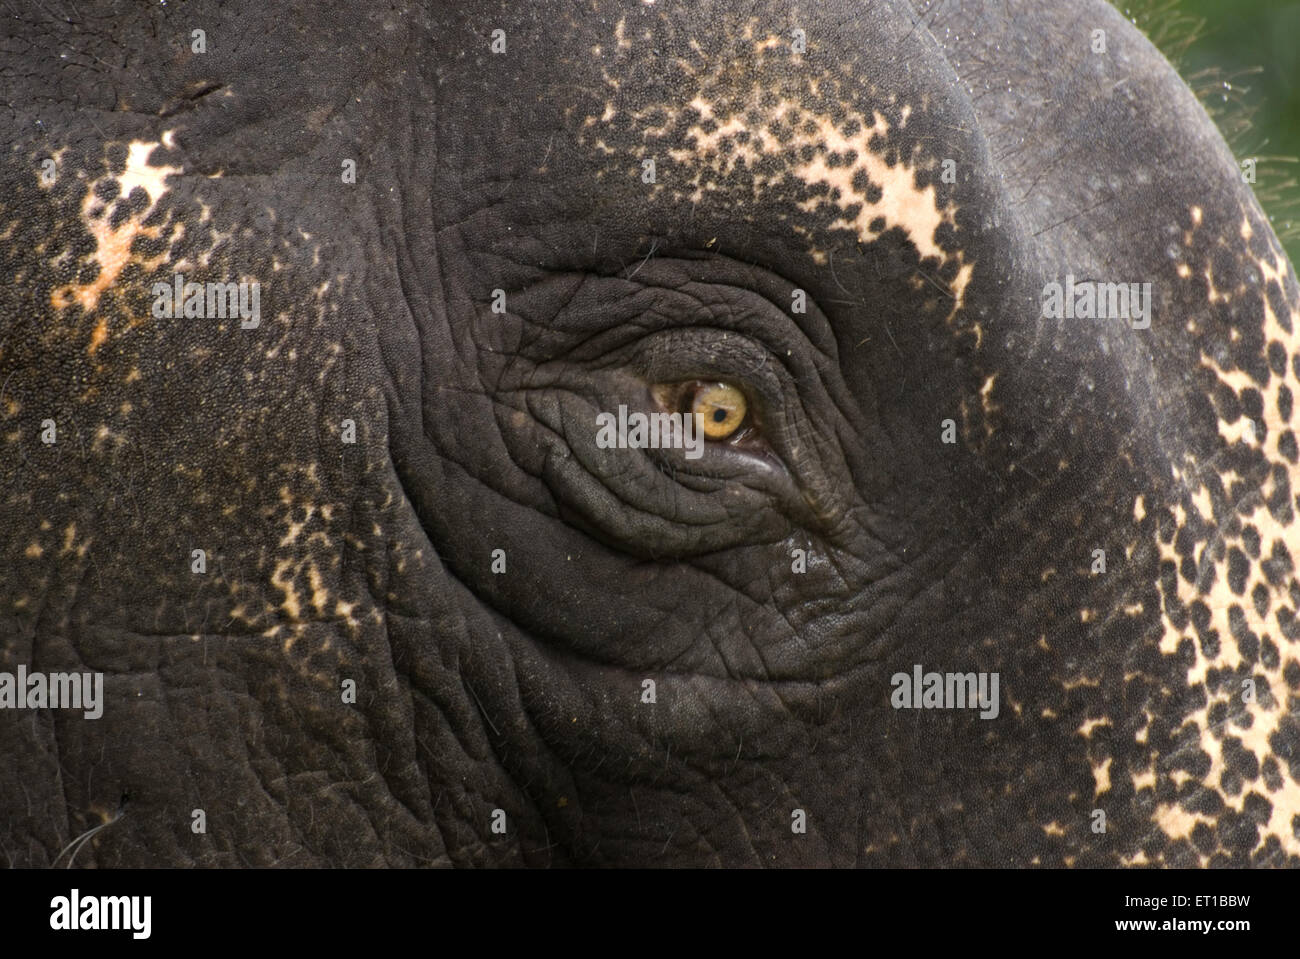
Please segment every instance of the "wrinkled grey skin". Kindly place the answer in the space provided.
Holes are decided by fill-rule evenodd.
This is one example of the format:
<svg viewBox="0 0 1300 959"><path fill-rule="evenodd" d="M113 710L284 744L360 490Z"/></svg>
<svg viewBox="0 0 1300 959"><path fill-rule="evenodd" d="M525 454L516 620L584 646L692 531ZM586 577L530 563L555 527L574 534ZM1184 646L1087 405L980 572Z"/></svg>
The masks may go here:
<svg viewBox="0 0 1300 959"><path fill-rule="evenodd" d="M47 866L83 831L118 817L76 853L75 865L1062 865L1300 864L1300 657L1294 504L1297 280L1224 142L1169 64L1118 13L1100 2L544 3L304 4L287 13L255 3L8 8L0 63L7 140L0 197L0 668L104 673L103 717L67 710L0 710L0 849L10 865ZM703 455L596 447L597 412L654 409L653 385L700 381L734 383L748 395L754 432L743 442L710 441ZM1044 285L1066 278L1153 284L1151 323L1042 317ZM997 718L966 709L893 709L891 677L914 667L999 674ZM154 316L154 282L259 282L261 321Z"/></svg>

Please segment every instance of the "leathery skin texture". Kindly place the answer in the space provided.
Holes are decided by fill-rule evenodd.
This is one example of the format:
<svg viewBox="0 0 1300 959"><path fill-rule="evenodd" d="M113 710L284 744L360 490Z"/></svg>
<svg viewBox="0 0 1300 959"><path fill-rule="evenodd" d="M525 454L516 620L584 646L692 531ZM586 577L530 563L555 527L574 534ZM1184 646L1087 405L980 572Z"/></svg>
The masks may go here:
<svg viewBox="0 0 1300 959"><path fill-rule="evenodd" d="M1174 68L1115 8L1093 0L1035 2L398 2L385 4L101 3L74 16L10 10L0 48L0 97L9 130L0 163L0 849L10 866L274 865L1293 866L1300 864L1300 543L1295 399L1300 389L1300 295L1294 271L1225 141Z"/></svg>

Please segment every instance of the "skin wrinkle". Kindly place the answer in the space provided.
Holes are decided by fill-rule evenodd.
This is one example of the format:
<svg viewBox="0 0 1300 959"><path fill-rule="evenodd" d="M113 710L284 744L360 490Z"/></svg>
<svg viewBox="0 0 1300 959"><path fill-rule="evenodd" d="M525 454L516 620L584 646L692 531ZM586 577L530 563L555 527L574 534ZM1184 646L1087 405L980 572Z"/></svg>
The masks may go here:
<svg viewBox="0 0 1300 959"><path fill-rule="evenodd" d="M424 818L404 799L399 796L399 790L394 788L392 783L387 774L386 764L379 769L381 774L392 798L414 819L419 820ZM412 685L408 680L405 684L408 690L405 700L407 707L406 714L413 717L414 713L414 698L411 689ZM419 763L414 757L415 738L413 725L411 725L405 743L411 750L412 762ZM401 675L395 662L390 656L390 664L394 681L392 685L396 683L396 677ZM425 798L428 799L428 780L424 785ZM390 759L395 750L390 746L389 751ZM388 742L377 737L375 742ZM405 793L404 787L400 792Z"/></svg>
<svg viewBox="0 0 1300 959"><path fill-rule="evenodd" d="M536 734L536 738L547 751L558 758L558 754L528 709L524 708L519 711L525 722L527 722ZM570 798L576 808L580 809L582 804L582 791L576 779L569 775L569 767L562 766L568 776L566 784L558 791ZM529 797L539 811L546 810L549 814L549 807L541 801L540 794L535 797L525 788L525 795ZM523 691L516 680L515 688L522 705L524 697ZM596 768L604 762L603 757ZM542 650L542 654L546 655L548 651Z"/></svg>
<svg viewBox="0 0 1300 959"><path fill-rule="evenodd" d="M314 205L330 206L361 252L327 248L324 265L282 251L277 295L308 310L304 290L332 281L320 315L265 323L276 339L220 339L195 326L158 324L119 341L120 316L93 355L104 369L74 368L106 403L126 395L141 401L141 420L166 419L189 442L149 437L157 455L136 460L77 436L44 456L27 439L15 446L39 481L137 464L139 507L126 507L147 530L151 503L170 503L177 529L126 538L121 554L142 557L120 580L89 576L105 564L104 536L116 530L93 489L78 490L66 509L49 507L100 534L65 596L39 581L39 562L23 582L34 603L13 621L44 650L64 617L75 609L78 650L100 650L108 669L137 654L141 636L126 636L120 653L84 625L103 619L117 598L149 582L159 602L122 605L113 623L156 630L160 645L192 623L234 623L216 656L237 659L235 637L276 629L273 642L246 665L265 674L284 671L293 683L250 683L248 702L264 716L264 733L238 729L263 755L256 759L259 777L279 763L295 769L291 745L315 733L303 763L342 782L363 782L383 752L369 742L392 734L398 708L375 702L355 726L333 728L309 710L300 721L291 711L323 702L338 692L312 678L336 675L338 666L372 659L374 642L439 704L432 714L422 708L418 774L393 753L383 782L259 812L258 829L302 840L306 864L339 855L339 826L365 814L369 828L357 829L356 861L381 861L402 846L436 860L436 840L411 831L397 788L431 793L435 776L465 788L436 809L447 857L464 865L550 857L565 861L643 862L660 851L671 862L749 863L793 860L876 864L1037 861L1053 866L1082 855L1084 864L1114 864L1137 848L1129 837L1090 840L1082 811L1063 791L1081 783L1091 792L1098 762L1109 762L1110 797L1117 821L1142 824L1163 803L1181 815L1195 801L1174 794L1173 763L1210 770L1200 789L1219 793L1232 751L1215 744L1223 724L1188 706L1180 652L1151 649L1166 629L1156 528L1181 526L1168 610L1224 592L1228 559L1214 559L1211 547L1246 548L1219 514L1225 500L1254 506L1225 477L1219 489L1193 455L1214 453L1218 439L1170 386L1169 369L1195 369L1178 351L1177 322L1141 338L1114 329L1099 336L1011 321L1057 261L1103 279L1130 255L1147 216L1153 225L1176 213L1182 190L1166 184L1144 190L1127 183L1110 206L1099 206L1056 139L1058 131L1111 132L1155 161L1179 151L1209 170L1217 163L1197 140L1149 142L1145 132L1163 121L1118 110L1080 124L1070 102L1022 111L1021 130L1030 130L1042 146L1018 153L1003 150L1015 131L994 136L997 99L975 91L981 76L1007 73L993 51L958 56L946 33L911 33L916 19L883 2L874 23L825 3L802 11L814 54L789 69L783 43L759 55L701 52L706 73L689 74L672 65L674 56L695 64L684 45L692 37L739 37L745 24L705 2L707 32L682 12L629 10L627 52L610 37L567 27L562 3L543 60L526 21L507 20L518 76L537 95L502 100L502 74L491 59L488 67L426 59L393 89L365 90L361 108L337 115L337 129L403 160L396 193L370 203L319 204L330 188L324 177L297 186L282 156L324 163L338 144L323 144L290 128L302 111L286 110L281 96L343 109L342 100L293 86L283 92L268 84L256 116L230 111L224 127L205 126L202 103L185 112L187 148L207 154L202 161L165 150L157 164L213 169L214 152L235 168L270 172L236 194L229 183L180 176L165 206L188 225L200 196L222 230L266 208L288 236L299 224L319 233ZM565 317L568 330L548 331L547 309L566 292L518 282L539 275L530 263L563 263L581 275L621 262L652 309L628 319L632 303L612 296L606 323L631 335L674 328L665 350L697 319L727 327L747 292L763 301L731 334L776 347L736 372L774 379L772 428L799 446L784 462L798 475L822 466L825 492L842 497L828 533L792 521L773 543L754 509L722 508L720 523L691 532L702 537L752 524L764 533L689 559L701 576L620 555L620 536L641 529L646 551L661 557L684 551L667 539L692 502L709 502L708 483L664 464L611 456L591 473L576 473L577 503L598 511L609 545L593 543L560 516L562 498L529 473L556 467L580 439L583 382L600 383L593 396L618 397L620 336L593 336L601 317ZM825 226L845 213L824 192L795 192L787 198L826 206L826 217L790 214L784 187L746 200L742 189L677 206L640 187L635 165L621 165L643 142L635 125L593 128L612 152L577 149L575 133L587 115L644 110L710 78L708 64L749 63L718 82L785 95L792 72L817 78L816 60L857 64L830 99L842 98L864 117L876 114L906 135L888 137L896 171L929 169L937 207L954 210L952 235L870 241L856 256L846 231ZM956 668L1003 669L1004 689L1020 697L1000 726L875 708L896 665L944 653ZM68 758L73 794L115 788L129 775L128 725L86 735L109 757L91 776L81 754ZM682 669L661 679L662 709L647 737L655 763L641 761L629 702L642 673L627 666L671 657ZM1245 595L1232 594L1254 633L1257 619L1274 624L1288 587L1266 584L1263 610L1248 599L1289 526L1259 524L1260 555L1248 557ZM185 550L204 526L232 551L203 583L153 565L142 547ZM695 247L716 234L722 255L779 263L789 283L756 267L712 263L662 273L664 285L646 292L643 282L661 269L673 242ZM115 865L145 861L168 837L130 817L104 832L95 861ZM360 67L335 40L328 11L308 11L325 84L351 90ZM1074 64L1048 8L1043 26L1006 31L1067 85ZM1258 292L1239 292L1214 258L1214 321L1250 332ZM580 824L557 811L534 809L517 795L519 782L545 801L546 786L568 771L586 788ZM947 244L975 267L963 290L965 312L945 326L955 303L938 288L956 285L950 266L915 259L924 242ZM153 347L186 379L240 390L240 400L186 415L184 393L157 362ZM680 313L674 277L707 279L714 270L735 289L695 316ZM218 701L186 683L198 658L177 657L167 689L191 688L185 697L151 692L159 723L192 697ZM208 775L195 784L212 804L231 802L211 773L159 755L160 786ZM426 9L427 26L445 50L479 39L461 13ZM259 861L257 833L251 825L221 848L183 855L202 861ZM397 30L392 47L367 10L355 13L380 57L425 48L423 36ZM1204 171L1186 180L1207 206L1203 230L1222 232L1213 215L1233 201ZM213 274L277 233L271 227L236 236L213 252ZM1254 717L1254 744L1237 728L1261 765L1283 747L1261 746L1257 736L1282 716L1285 686L1272 686L1277 704ZM273 591L263 612L269 572L285 562L283 578L302 608L290 624ZM1014 201L1021 162L1058 161L1057 172ZM951 145L965 176L952 193L939 186L930 165ZM617 499L590 507L587 491L610 487L649 510L635 526ZM802 534L818 553L804 580L783 573ZM57 238L83 239L74 221L56 223L56 194L35 209ZM1153 715L1145 753L1126 742L1134 737L1131 696ZM781 294L806 288L814 321L783 316ZM410 117L409 98L437 90L439 115L419 114L419 127L392 118ZM798 796L811 812L809 836L790 838L787 808ZM339 412L346 408L365 436L336 456ZM511 573L495 581L476 545L506 548ZM68 319L50 329L84 354L90 327ZM1103 581L1086 576L1088 549L1106 547L1113 573ZM963 433L956 450L939 449L936 423L951 414ZM1120 789L1155 766L1148 809ZM634 814L620 789L622 778L653 777ZM1250 365L1242 345L1224 341L1233 360L1206 377L1231 377ZM391 173L368 168L352 194L373 198L378 183L393 184ZM511 291L512 313L488 316L486 292L498 286ZM511 813L511 834L493 838L486 813L498 803ZM328 596L351 611L334 617L311 602L316 576ZM884 41L910 35L908 77L892 76L898 46ZM1114 720L1095 740L1077 734L1079 715ZM244 64L210 59L239 92L239 76L259 76ZM259 441L228 446L216 423L235 423ZM723 467L716 490L752 488L740 470ZM804 246L823 249L831 274L798 263ZM150 76L162 101L176 76L164 60ZM72 154L60 169L82 165L91 177L101 172L95 153ZM67 401L96 436L95 400ZM1172 485L1186 486L1183 516L1166 518ZM1176 463L1183 474L1151 486L1152 464ZM689 678L697 669L756 676L739 682ZM1222 455L1212 462L1236 469L1248 487L1262 474ZM1167 92L1136 70L1121 79L1154 95ZM123 419L103 418L111 436L140 440ZM251 65L265 50L255 28L243 35ZM1183 586L1181 562L1189 554L1200 565L1197 582ZM127 388L116 379L132 367L143 367L145 385ZM1146 495L1144 525L1130 522L1135 488ZM975 392L996 369L1002 373L984 408ZM1167 862L1199 853L1169 845L1151 850ZM1169 291L1175 308L1197 303L1192 286ZM919 756L936 754L915 785L904 781ZM43 849L45 828L26 826L15 834ZM1156 96L1169 107L1169 127L1186 125L1177 100ZM238 139L254 120L263 143L254 151ZM222 375L204 369L219 345L228 361ZM398 608L419 613L398 630L386 614ZM1198 643L1192 627L1169 628L1171 641ZM307 509L337 503L337 519L314 519ZM967 25L968 18L996 12L967 7L947 12ZM439 145L438 162L409 145L427 139ZM965 321L983 317L981 343L972 345ZM1022 769L1014 794L999 792L1008 770ZM581 78L557 101L553 77ZM655 70L637 53L650 29ZM1129 624L1117 606L1130 601L1145 610ZM959 33L996 38L977 18ZM292 492L289 503L264 494L282 481ZM325 345L337 339L344 358L331 368ZM182 239L178 254L196 256L203 240ZM527 594L540 592L554 615L535 611ZM1129 197L1132 221L1108 232ZM1040 587L1034 582L1047 560L1060 568ZM1053 410L1020 399L1037 393L1057 401ZM670 163L659 167L665 191L676 190ZM31 387L15 379L14 400L30 402ZM525 225L530 236L497 236L508 224ZM762 3L752 43L766 43ZM1220 706L1226 686L1205 697L1205 709ZM600 641L622 668L599 663ZM228 135L218 151L200 146L205 138ZM666 124L669 113L646 113L643 124ZM1114 79L1105 60L1097 73L1103 89ZM1214 851L1228 850L1229 815ZM315 464L323 471L310 482L296 471ZM954 399L973 399L969 415L958 415ZM1082 392L1082 375L1093 377L1098 395ZM1094 236L1113 240L1110 249L1089 249ZM588 56L596 41L610 47L607 57ZM1270 624L1284 664L1290 649ZM603 101L602 76L620 85ZM27 519L15 509L15 531L28 532ZM473 695L447 679L463 673ZM1112 34L1127 52L1133 33ZM584 295L585 279L560 307ZM1271 683L1279 669L1253 668ZM1085 629L1075 622L1082 611L1094 616ZM1225 801L1241 806L1249 786ZM646 256L646 242L658 239L660 252ZM998 227L980 227L981 217L1000 218ZM298 523L302 535L276 545ZM151 115L136 103L133 124ZM221 727L199 728L219 743ZM327 563L330 550L355 554Z"/></svg>
<svg viewBox="0 0 1300 959"><path fill-rule="evenodd" d="M635 511L637 515L652 518L658 515L647 508L635 503L621 494L619 490L608 486L604 486L622 506L629 510ZM688 523L684 520L678 520L675 522L706 527L721 525L725 520L704 518L697 523ZM548 459L553 453L553 447L548 447ZM587 474L598 482L599 478L592 474Z"/></svg>
<svg viewBox="0 0 1300 959"><path fill-rule="evenodd" d="M651 517L656 515L649 510L636 504L622 495L618 489L605 486L615 497L628 508L636 511L640 515ZM715 525L720 521L706 519L695 525ZM564 439L566 448L573 449L567 441L567 434L561 439ZM569 419L562 420L565 429L567 429ZM590 474L595 479L599 480L594 474ZM684 520L677 520L677 522L684 522ZM535 425L543 425L539 422Z"/></svg>
<svg viewBox="0 0 1300 959"><path fill-rule="evenodd" d="M806 334L802 344L798 343L791 343L792 347L801 347L804 343L812 350L814 356L820 356L822 355L812 340L807 338ZM779 346L784 344L777 343L778 349L774 350L770 350L765 354L765 358L776 357L777 362L785 366L785 362L781 357ZM839 411L844 418L851 422L858 418L846 408L840 407ZM833 375L838 369L838 363L831 358L826 358L832 360L832 365L828 368ZM765 301L775 308L777 313L784 317L787 315L774 304L769 301ZM729 328L720 326L716 329L729 333ZM728 288L723 287L719 288L719 294L725 293ZM692 324L692 329L699 329L704 328L697 324ZM840 400L836 400L837 403L848 403L847 398ZM814 307L814 311L820 315L820 311L815 311L815 304L809 304ZM692 289L700 285L692 283ZM861 429L861 424L859 418L859 429ZM801 328L800 333L805 332ZM704 289L709 289L709 287L704 287ZM820 369L816 372L821 373Z"/></svg>
<svg viewBox="0 0 1300 959"><path fill-rule="evenodd" d="M536 719L524 705L524 694L519 682L517 671L511 669L512 684L516 693L516 702L520 707L516 712L535 734L534 741L539 742L550 755L560 758L538 724ZM521 788L522 797L531 803L537 812L544 814L549 811L540 793L536 793L528 788L529 784L525 783ZM576 781L570 777L562 788L563 795L572 796L574 802L578 804L580 791ZM503 740L498 733L488 740L494 750L498 749L496 743ZM509 768L506 762L506 757L498 751L498 755L504 768ZM503 630L512 629L514 625L503 619ZM561 764L558 768L568 770Z"/></svg>
<svg viewBox="0 0 1300 959"><path fill-rule="evenodd" d="M433 803L430 809L430 823L437 832L439 846L443 851L441 855L451 861L455 860L452 854L452 844L449 840L448 831L443 819L439 814L439 810L445 790L440 787L437 799ZM416 761L426 769L426 778L431 785L437 780L433 773L433 765L425 761L422 757L431 753L428 747L417 741ZM440 705L431 698L426 696L429 705L434 711L446 716L445 712Z"/></svg>

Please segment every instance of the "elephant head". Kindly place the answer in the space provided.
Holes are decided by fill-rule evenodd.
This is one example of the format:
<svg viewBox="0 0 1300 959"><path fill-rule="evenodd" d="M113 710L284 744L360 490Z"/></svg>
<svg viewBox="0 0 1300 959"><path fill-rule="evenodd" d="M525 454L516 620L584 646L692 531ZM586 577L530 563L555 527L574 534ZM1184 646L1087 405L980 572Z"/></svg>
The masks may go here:
<svg viewBox="0 0 1300 959"><path fill-rule="evenodd" d="M137 6L101 23L31 12L9 21L0 86L12 135L0 169L1 665L17 698L0 715L0 846L12 864L49 865L94 826L75 864L1296 865L1300 860L1300 646L1295 414L1300 296L1294 271L1215 126L1167 61L1115 9L1093 0L987 3L499 2L304 5L292 19L255 3ZM100 677L96 709L32 708L31 675Z"/></svg>

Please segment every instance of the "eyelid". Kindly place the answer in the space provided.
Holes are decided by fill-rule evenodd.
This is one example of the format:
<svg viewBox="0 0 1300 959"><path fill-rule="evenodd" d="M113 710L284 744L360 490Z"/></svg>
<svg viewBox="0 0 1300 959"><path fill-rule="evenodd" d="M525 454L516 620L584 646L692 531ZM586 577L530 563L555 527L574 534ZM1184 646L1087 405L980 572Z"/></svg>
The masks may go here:
<svg viewBox="0 0 1300 959"><path fill-rule="evenodd" d="M735 440L707 441L703 459L678 461L673 451L654 451L654 457L669 461L680 473L703 473L740 482L761 478L781 503L783 512L805 525L820 525L813 501L826 502L826 494L813 495L812 490L829 490L824 467L840 473L838 465L824 463L801 447L808 446L806 434L802 439L792 433L795 422L806 421L792 375L771 351L748 335L732 330L695 326L651 333L635 345L633 366L646 382L646 401L660 404L654 393L657 386L671 391L684 389L694 382L725 382L742 391L746 399L753 428Z"/></svg>
<svg viewBox="0 0 1300 959"><path fill-rule="evenodd" d="M643 338L633 349L630 364L647 384L684 384L692 382L725 382L741 390L751 411L756 412L781 403L786 392L774 368L773 356L767 349L743 334L709 327L694 327L687 329L679 328L653 333Z"/></svg>
<svg viewBox="0 0 1300 959"><path fill-rule="evenodd" d="M733 301L725 309L672 312L659 301L645 305L638 337L620 347L617 366L642 382L643 402L656 403L651 392L655 384L695 381L725 381L743 390L758 430L736 442L707 442L704 458L692 460L676 457L673 450L655 451L653 455L684 475L703 474L739 482L762 476L783 505L783 511L803 525L827 529L846 513L855 497L848 464L836 430L843 418L843 404L831 400L822 372L835 376L835 364L823 362L825 354L794 333L786 318L768 323ZM754 305L759 314L773 307L768 301ZM697 294L690 299L698 305L702 299Z"/></svg>

